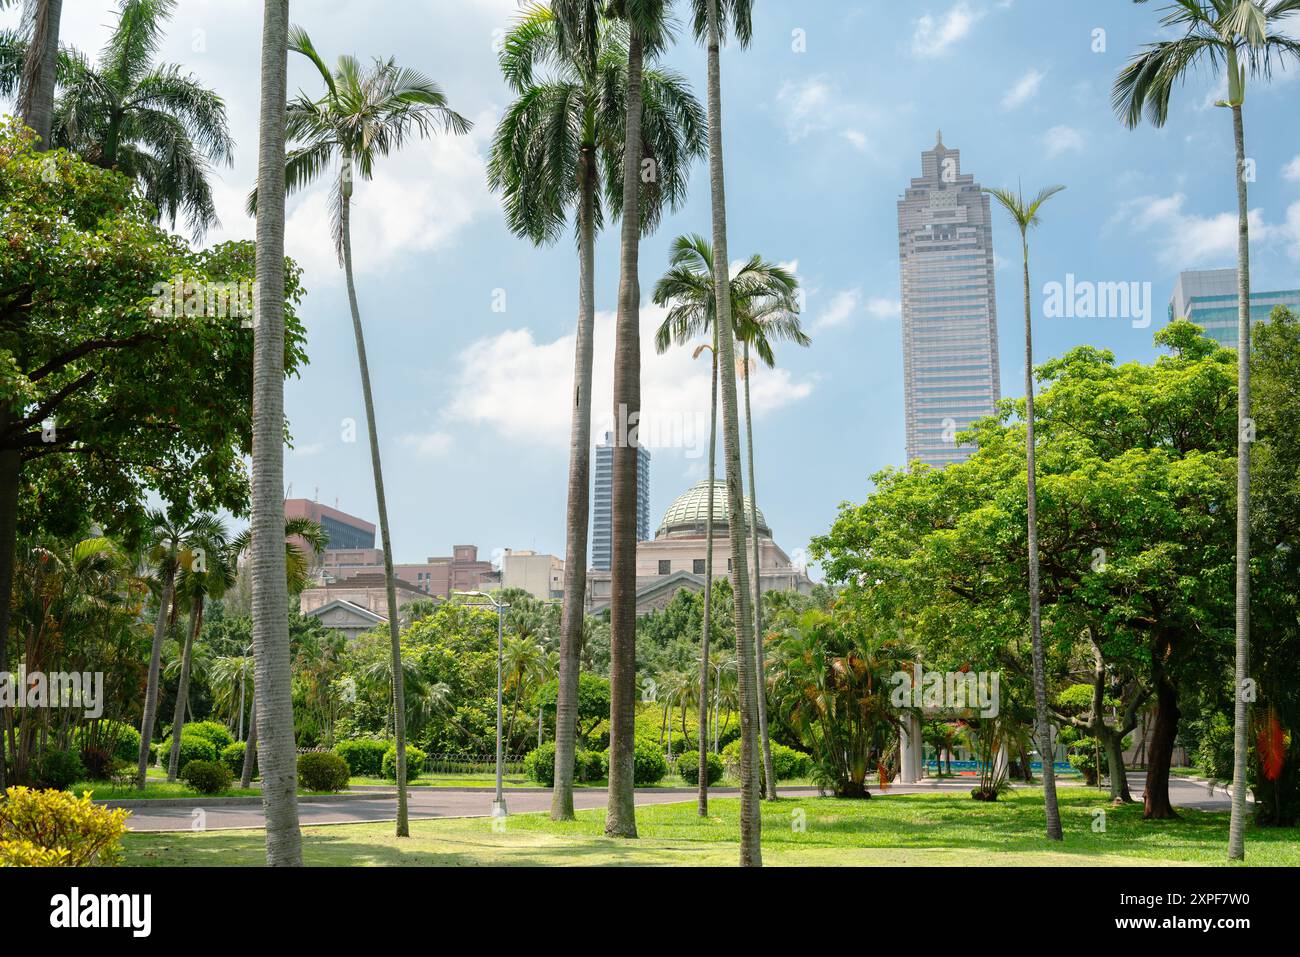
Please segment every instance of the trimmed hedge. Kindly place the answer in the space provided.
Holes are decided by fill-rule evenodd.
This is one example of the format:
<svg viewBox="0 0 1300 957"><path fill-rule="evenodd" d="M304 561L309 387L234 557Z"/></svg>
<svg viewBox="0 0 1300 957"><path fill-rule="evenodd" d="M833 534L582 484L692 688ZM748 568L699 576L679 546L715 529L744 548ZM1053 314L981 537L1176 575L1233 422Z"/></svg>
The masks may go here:
<svg viewBox="0 0 1300 957"><path fill-rule="evenodd" d="M663 752L657 746L638 741L635 747L634 754L634 786L648 786L656 783L666 776L668 769L667 761Z"/></svg>
<svg viewBox="0 0 1300 957"><path fill-rule="evenodd" d="M578 751L575 755L575 779L582 783L590 783L606 778L608 773L607 754L595 751Z"/></svg>
<svg viewBox="0 0 1300 957"><path fill-rule="evenodd" d="M187 734L207 739L212 742L218 753L234 741L234 737L223 723L210 720L188 723L182 726L181 736L183 741Z"/></svg>
<svg viewBox="0 0 1300 957"><path fill-rule="evenodd" d="M246 742L233 742L222 749L220 756L221 761L228 767L234 776L242 776L244 758L246 750Z"/></svg>
<svg viewBox="0 0 1300 957"><path fill-rule="evenodd" d="M299 785L303 790L314 791L335 792L347 789L350 773L346 760L331 752L309 752L299 756L297 766Z"/></svg>
<svg viewBox="0 0 1300 957"><path fill-rule="evenodd" d="M556 745L552 742L547 742L527 754L524 760L524 768L529 779L545 787L554 787ZM577 769L577 761L575 755L575 777Z"/></svg>
<svg viewBox="0 0 1300 957"><path fill-rule="evenodd" d="M222 762L214 760L194 760L185 765L179 776L181 780L200 793L205 794L214 794L229 788L233 779L230 769ZM182 734L182 747L184 747L184 734Z"/></svg>
<svg viewBox="0 0 1300 957"><path fill-rule="evenodd" d="M191 761L201 761L216 762L219 757L219 750L210 739L201 735L191 734L188 725L182 730L180 741L179 768L184 769ZM172 741L169 736L157 745L157 763L165 767L170 758Z"/></svg>
<svg viewBox="0 0 1300 957"><path fill-rule="evenodd" d="M378 777L383 774L383 762L385 753L391 745L387 742L371 739L353 739L339 742L334 748L334 752L346 762L352 776Z"/></svg>
<svg viewBox="0 0 1300 957"><path fill-rule="evenodd" d="M795 779L810 776L812 769L812 760L810 755L776 742L770 743L774 773L778 781ZM737 780L740 776L740 755L742 742L738 739L724 747L721 752L727 775ZM755 755L760 764L760 782L764 778L760 755Z"/></svg>
<svg viewBox="0 0 1300 957"><path fill-rule="evenodd" d="M407 776L407 783L417 778L424 770L427 756L423 750L408 744L406 748ZM382 761L382 776L393 781L397 781L397 753L396 744L392 744L385 752Z"/></svg>
<svg viewBox="0 0 1300 957"><path fill-rule="evenodd" d="M699 780L699 751L687 751L676 759L676 771L688 784L697 785ZM711 752L706 754L707 778L707 784L712 785L720 781L724 773L724 763L720 755Z"/></svg>

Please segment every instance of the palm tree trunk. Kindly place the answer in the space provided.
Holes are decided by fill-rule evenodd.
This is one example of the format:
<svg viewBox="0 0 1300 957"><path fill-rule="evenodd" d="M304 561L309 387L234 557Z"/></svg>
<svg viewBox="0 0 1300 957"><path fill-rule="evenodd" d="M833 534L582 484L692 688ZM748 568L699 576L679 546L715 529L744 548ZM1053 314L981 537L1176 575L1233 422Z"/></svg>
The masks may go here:
<svg viewBox="0 0 1300 957"><path fill-rule="evenodd" d="M575 348L574 401L571 417L571 435L566 538L567 537L557 699L555 772L551 811L553 821L574 819L573 791L579 673L585 611L590 499L591 397L595 311L594 300L595 173L593 149L585 148L580 161L581 190L579 221L580 306Z"/></svg>
<svg viewBox="0 0 1300 957"><path fill-rule="evenodd" d="M1250 467L1252 435L1250 381L1251 332L1250 311L1249 235L1242 108L1239 102L1232 106L1234 130L1238 211L1238 286L1239 308L1238 341L1238 449L1236 539L1234 729L1232 798L1228 856L1230 860L1244 860L1244 831L1246 811L1247 737L1248 710L1244 692L1249 668L1250 636L1250 590L1249 567L1250 535Z"/></svg>
<svg viewBox="0 0 1300 957"><path fill-rule="evenodd" d="M254 331L253 407L253 452L251 546L253 642L255 665L255 720L261 735L259 760L266 825L267 862L269 866L302 866L302 851L297 805L297 759L294 735L284 529L284 270L285 136L288 0L265 0L262 48L258 183L259 205L256 226L257 307Z"/></svg>
<svg viewBox="0 0 1300 957"><path fill-rule="evenodd" d="M138 760L136 788L141 790L145 789L150 747L154 731L159 694L161 654L171 605L174 599L174 587L175 571L169 565L165 570L158 614L155 625L141 725L141 741Z"/></svg>
<svg viewBox="0 0 1300 957"><path fill-rule="evenodd" d="M192 646L201 626L203 611L203 596L195 596L182 653L182 663L176 698L174 716L171 732L171 744L167 780L172 783L177 779L181 742L181 735L185 721L185 710L187 706L192 662Z"/></svg>
<svg viewBox="0 0 1300 957"><path fill-rule="evenodd" d="M757 719L754 653L747 558L745 550L743 493L739 449L738 403L734 375L721 375L724 459L727 486L737 651L741 730L741 816L740 865L762 866L759 765L756 759ZM721 113L719 35L717 0L707 0L708 38L708 98L709 147L714 275L720 370L732 370L736 367L731 311Z"/></svg>
<svg viewBox="0 0 1300 957"><path fill-rule="evenodd" d="M62 0L42 0L37 7L32 38L21 81L18 108L25 124L34 130L41 138L36 150L43 151L50 148L55 93Z"/></svg>
<svg viewBox="0 0 1300 957"><path fill-rule="evenodd" d="M709 720L708 690L709 686L714 536L713 532L714 512L714 485L716 469L716 443L718 387L717 327L715 322L711 353L711 385L710 428L708 462L708 496L706 514L706 559L701 650L699 716L700 737L698 777L698 815L704 818L708 816L708 757L707 748Z"/></svg>
<svg viewBox="0 0 1300 957"><path fill-rule="evenodd" d="M345 156L343 160L341 210L344 265L348 297L357 351L367 425L383 554L391 656L397 783L398 792L396 837L409 837L406 772L406 742L404 680L401 658L399 610L397 604L391 542L373 400L363 332L354 281L350 240L351 156Z"/></svg>
<svg viewBox="0 0 1300 957"><path fill-rule="evenodd" d="M16 547L17 510L22 462L21 453L16 450L2 450L0 454L0 673L9 673L8 638L10 624L12 589ZM12 741L11 717L9 708L3 706L0 710L0 791L9 786L5 741ZM0 435L9 424L10 414L8 407L0 406Z"/></svg>
<svg viewBox="0 0 1300 957"><path fill-rule="evenodd" d="M249 734L246 745L241 773L241 789L250 789L252 779L257 763L257 724L255 707L256 701L256 695L254 692L254 710L249 722Z"/></svg>
<svg viewBox="0 0 1300 957"><path fill-rule="evenodd" d="M1028 520L1027 524L1029 595L1036 721L1042 765L1047 836L1049 840L1063 840L1056 792L1051 728L1047 704L1045 666L1041 626L1036 484L1036 461L1031 299L1028 244L1026 239L1023 243L1025 323L1025 348L1027 499Z"/></svg>
<svg viewBox="0 0 1300 957"><path fill-rule="evenodd" d="M633 20L629 36L627 107L623 171L621 258L613 395L613 412L617 435L613 452L612 509L611 656L611 700L608 798L605 834L612 837L636 837L634 781L636 596L636 534L638 447L632 431L640 412L639 308L640 304L638 261L641 222L639 207L641 146L643 41L640 27Z"/></svg>
<svg viewBox="0 0 1300 957"><path fill-rule="evenodd" d="M760 547L758 534L752 416L750 394L750 372L749 342L743 344L744 393L750 499L749 530L752 544L754 589L754 628L758 721L762 753L765 799L775 800L777 796L768 728L765 670L765 650L762 624Z"/></svg>

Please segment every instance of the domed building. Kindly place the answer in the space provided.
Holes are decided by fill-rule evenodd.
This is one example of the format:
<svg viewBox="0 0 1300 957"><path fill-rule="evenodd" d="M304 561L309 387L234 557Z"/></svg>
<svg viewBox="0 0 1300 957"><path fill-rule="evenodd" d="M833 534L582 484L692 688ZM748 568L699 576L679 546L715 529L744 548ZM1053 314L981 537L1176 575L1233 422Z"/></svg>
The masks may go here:
<svg viewBox="0 0 1300 957"><path fill-rule="evenodd" d="M713 571L715 579L728 577L731 569L730 522L726 482L715 479L712 484L706 479L686 490L666 509L653 539L637 543L636 563L638 616L664 608L681 588L702 592L706 575L708 510L711 490L713 505ZM756 515L761 591L792 591L811 593L813 582L774 541L770 527L760 508ZM611 572L594 570L588 573L588 611L595 614L609 609ZM749 529L750 500L745 497L742 527ZM746 555L752 566L754 541L746 534Z"/></svg>

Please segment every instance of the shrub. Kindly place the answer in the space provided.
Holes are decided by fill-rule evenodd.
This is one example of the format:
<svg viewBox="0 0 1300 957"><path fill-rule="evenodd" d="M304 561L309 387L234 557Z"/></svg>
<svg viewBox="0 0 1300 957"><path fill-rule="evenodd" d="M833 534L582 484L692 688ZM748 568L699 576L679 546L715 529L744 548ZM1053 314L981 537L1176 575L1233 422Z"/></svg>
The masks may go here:
<svg viewBox="0 0 1300 957"><path fill-rule="evenodd" d="M772 756L773 770L778 781L795 779L810 776L813 771L812 759L810 755L776 742L770 742ZM742 742L738 739L723 748L722 755L727 775L735 779L740 779L740 763ZM759 776L761 785L765 785L765 778L762 766L761 752L756 752L755 758L759 763Z"/></svg>
<svg viewBox="0 0 1300 957"><path fill-rule="evenodd" d="M408 744L406 748L407 772L407 783L417 778L424 769L426 758L425 752ZM384 753L382 760L382 773L385 778L393 781L397 781L397 753L396 744L392 744Z"/></svg>
<svg viewBox="0 0 1300 957"><path fill-rule="evenodd" d="M85 777L85 769L80 758L75 752L67 751L49 750L37 757L32 766L31 777L38 787L62 790Z"/></svg>
<svg viewBox="0 0 1300 957"><path fill-rule="evenodd" d="M214 760L193 760L186 764L179 775L180 779L201 794L214 794L229 788L234 777L226 763ZM184 742L184 735L182 735L182 747Z"/></svg>
<svg viewBox="0 0 1300 957"><path fill-rule="evenodd" d="M114 758L129 762L138 762L140 743L140 734L137 728L122 722L102 720L101 721L78 727L74 739L75 745L78 750L94 747L107 749Z"/></svg>
<svg viewBox="0 0 1300 957"><path fill-rule="evenodd" d="M556 745L548 741L526 755L524 761L524 768L529 779L545 787L550 787L554 786ZM575 754L575 777L577 777L579 768L579 762Z"/></svg>
<svg viewBox="0 0 1300 957"><path fill-rule="evenodd" d="M106 748L95 746L84 747L80 752L80 759L87 777L92 780L105 780L109 778L112 764L119 760Z"/></svg>
<svg viewBox="0 0 1300 957"><path fill-rule="evenodd" d="M121 809L111 810L94 804L88 794L79 798L65 791L39 791L14 786L5 792L6 800L0 804L0 864L80 866L115 864L120 854L121 839L126 830L125 821L130 813Z"/></svg>
<svg viewBox="0 0 1300 957"><path fill-rule="evenodd" d="M199 722L183 724L181 735L183 743L186 736L191 735L207 739L213 744L218 753L234 741L233 736L223 723L215 721L208 720Z"/></svg>
<svg viewBox="0 0 1300 957"><path fill-rule="evenodd" d="M300 788L310 791L332 792L344 790L348 787L350 773L348 763L338 755L331 752L307 752L298 758L297 768Z"/></svg>
<svg viewBox="0 0 1300 957"><path fill-rule="evenodd" d="M663 778L668 772L668 765L664 755L657 746L644 743L637 743L634 752L634 786L647 786L655 784Z"/></svg>
<svg viewBox="0 0 1300 957"><path fill-rule="evenodd" d="M679 775L689 784L697 785L699 780L699 751L686 751L676 761L676 768ZM720 755L709 752L706 756L707 768L707 784L711 785L716 783L722 778L724 771L724 763Z"/></svg>
<svg viewBox="0 0 1300 957"><path fill-rule="evenodd" d="M219 750L209 738L199 735L191 734L188 725L181 731L178 767L184 769L192 760L213 762L218 760ZM165 767L170 758L172 739L168 737L157 745L157 762Z"/></svg>
<svg viewBox="0 0 1300 957"><path fill-rule="evenodd" d="M575 755L575 779L582 783L589 783L601 780L606 777L608 772L607 756L604 752L590 751L578 751Z"/></svg>
<svg viewBox="0 0 1300 957"><path fill-rule="evenodd" d="M343 758L348 765L351 776L378 777L382 775L384 755L390 744L382 741L369 739L354 739L339 742L334 749L334 753Z"/></svg>
<svg viewBox="0 0 1300 957"><path fill-rule="evenodd" d="M230 770L233 776L241 776L243 771L243 765L246 748L246 742L233 742L221 750L220 759Z"/></svg>

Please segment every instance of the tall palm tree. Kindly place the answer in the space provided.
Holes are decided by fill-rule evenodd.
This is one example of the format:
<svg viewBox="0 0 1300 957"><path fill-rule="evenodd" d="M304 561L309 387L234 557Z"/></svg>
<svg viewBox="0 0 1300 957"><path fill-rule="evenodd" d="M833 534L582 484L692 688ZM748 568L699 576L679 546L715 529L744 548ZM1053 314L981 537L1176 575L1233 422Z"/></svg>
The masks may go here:
<svg viewBox="0 0 1300 957"><path fill-rule="evenodd" d="M136 787L144 790L149 758L149 748L154 732L159 695L161 656L167 629L176 611L174 607L176 579L182 569L187 570L191 567L198 549L221 534L220 522L213 516L204 514L195 516L174 505L165 511L153 510L147 516L149 544L146 561L153 570L158 588L159 606L155 624L141 724L141 742L138 761Z"/></svg>
<svg viewBox="0 0 1300 957"><path fill-rule="evenodd" d="M1052 840L1062 840L1063 836L1056 793L1051 729L1047 697L1041 623L1036 483L1036 453L1031 303L1028 232L1040 222L1039 214L1043 204L1066 187L1055 185L1043 189L1027 203L1022 194L1004 189L986 189L1010 215L1022 237L1025 335L1025 353L1026 425L1028 581L1036 723L1039 747L1042 757L1047 837Z"/></svg>
<svg viewBox="0 0 1300 957"><path fill-rule="evenodd" d="M635 423L640 414L639 287L638 258L641 234L654 230L661 209L682 199L686 180L665 178L662 157L648 152L658 141L673 141L686 159L693 152L682 145L698 141L703 120L693 102L670 111L682 125L678 130L658 129L644 109L645 67L670 43L667 0L554 0L552 5L558 30L559 49L566 55L588 58L599 41L599 10L626 26L627 42L624 131L620 145L621 208L620 279L615 338L613 414L617 423ZM633 761L635 708L635 601L636 485L638 451L634 437L620 427L613 457L610 764L606 835L617 837L636 837Z"/></svg>
<svg viewBox="0 0 1300 957"><path fill-rule="evenodd" d="M75 50L43 58L42 91L46 78L53 83L54 60L58 60L58 82L62 90L48 125L53 146L68 148L97 166L116 169L139 183L146 197L173 226L181 212L196 237L218 222L209 181L212 164L232 164L233 150L223 99L177 65L154 63L166 23L176 7L176 0L120 0L118 23L95 63ZM5 73L13 71L12 58L0 57L0 89L6 85ZM53 37L46 35L46 44L57 45L57 20ZM41 0L42 9L51 0Z"/></svg>
<svg viewBox="0 0 1300 957"><path fill-rule="evenodd" d="M288 0L265 0L262 39L258 190L263 200L256 221L256 274L258 281L254 334L251 547L253 641L255 662L255 727L260 728L261 742L249 742L244 765L250 769L253 750L260 766L266 823L267 863L271 866L302 866L301 837L297 809L297 789L286 571L284 547L284 399L283 394L284 316L285 135L286 131Z"/></svg>
<svg viewBox="0 0 1300 957"><path fill-rule="evenodd" d="M776 779L772 760L768 724L767 689L762 608L761 570L757 515L757 500L750 381L752 370L750 355L751 343L759 360L770 369L776 365L771 343L775 340L791 341L806 348L812 341L802 330L799 317L798 281L791 272L781 267L751 260L752 273L766 277L756 290L744 290L741 297L747 308L733 318L742 347L741 374L744 380L744 408L750 496L749 531L753 560L754 598L755 672L759 731L761 744L766 799L776 800Z"/></svg>
<svg viewBox="0 0 1300 957"><path fill-rule="evenodd" d="M1228 859L1245 859L1244 839L1248 717L1245 693L1250 647L1249 526L1251 429L1249 224L1243 107L1247 81L1268 82L1274 67L1300 61L1300 42L1284 33L1285 21L1300 11L1300 3L1295 0L1182 0L1167 7L1160 25L1178 31L1182 36L1146 45L1117 76L1111 97L1117 114L1130 129L1138 126L1144 115L1157 128L1167 123L1172 90L1200 65L1227 74L1228 98L1215 104L1231 111L1235 150L1234 173L1238 211L1238 465L1236 529L1234 762Z"/></svg>
<svg viewBox="0 0 1300 957"><path fill-rule="evenodd" d="M729 278L733 330L744 346L742 375L745 379L745 413L749 443L749 465L751 489L749 527L757 528L757 513L753 486L754 474L748 369L750 342L761 360L771 368L775 362L771 341L784 338L806 346L810 341L798 324L797 279L788 270L754 255ZM680 236L674 244L669 271L655 286L654 302L670 309L656 333L656 349L662 354L673 340L680 344L711 330L715 335L715 345L699 347L711 349L714 355L714 383L710 414L712 440L716 429L716 353L714 259L712 245L702 235ZM766 716L766 696L761 641L755 640L756 686L758 690L758 723L768 796L775 798ZM713 525L711 496L706 523L706 565L711 560ZM752 534L756 597L758 593L759 544L756 534ZM707 654L701 660L701 687L707 687ZM755 597L755 635L761 635L761 618ZM706 620L710 606L710 581L706 585L705 608ZM710 484L715 472L711 462Z"/></svg>
<svg viewBox="0 0 1300 957"><path fill-rule="evenodd" d="M226 529L219 519L211 515L212 522L204 537L193 539L191 547L192 555L189 565L180 569L175 595L189 607L189 619L181 649L179 673L171 735L171 745L168 763L167 781L174 782L178 775L181 743L191 675L193 647L202 625L205 602L208 597L219 598L235 581L235 569L227 554L228 544Z"/></svg>
<svg viewBox="0 0 1300 957"><path fill-rule="evenodd" d="M729 521L741 708L741 825L740 862L742 866L761 866L761 833L759 767L756 757L757 730L756 683L753 666L754 642L748 562L744 547L743 522ZM752 39L751 0L693 0L695 35L707 45L708 87L709 166L712 203L712 243L718 262L728 263L727 229L721 105L720 46L728 27L743 47ZM724 460L730 516L743 516L743 483L740 463L737 391L734 378L729 374L721 376ZM735 353L731 313L730 277L728 269L716 269L714 275L718 320L719 365L723 369L734 369Z"/></svg>
<svg viewBox="0 0 1300 957"><path fill-rule="evenodd" d="M498 125L489 166L490 186L502 193L510 230L540 245L554 243L567 228L570 207L574 209L579 258L579 312L576 337L566 528L565 596L561 623L561 662L557 701L556 767L551 812L555 820L573 819L573 777L579 658L583 627L589 522L592 375L594 323L594 238L604 222L606 205L617 211L627 78L627 25L607 17L596 5L576 9L578 38L590 33L593 43L576 42L548 5L528 7L507 36L500 58L502 73L518 96ZM700 112L680 75L648 67L643 72L642 102L652 136L659 135L648 151L659 159L659 176L671 185L653 197L659 201L681 197L689 155L683 155L676 134L687 125L676 115L684 109Z"/></svg>
<svg viewBox="0 0 1300 957"><path fill-rule="evenodd" d="M307 58L318 70L326 92L315 101L302 92L287 105L287 136L298 145L287 155L283 178L289 191L305 188L338 162L339 174L332 201L335 247L345 274L363 393L384 560L395 704L398 796L397 837L409 836L405 764L406 742L400 649L400 617L396 595L389 524L369 369L353 273L350 226L354 171L367 181L373 179L375 162L402 147L411 134L423 138L440 129L464 135L473 124L449 108L443 91L421 71L399 67L393 59L376 59L367 69L353 56L341 55L333 72L327 67L304 30L296 26L290 30L289 48ZM257 194L249 200L250 210L256 210Z"/></svg>

